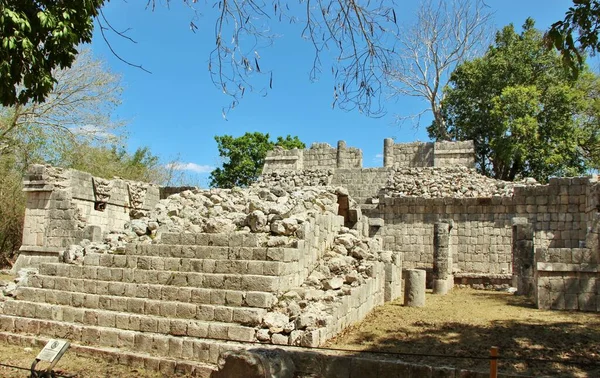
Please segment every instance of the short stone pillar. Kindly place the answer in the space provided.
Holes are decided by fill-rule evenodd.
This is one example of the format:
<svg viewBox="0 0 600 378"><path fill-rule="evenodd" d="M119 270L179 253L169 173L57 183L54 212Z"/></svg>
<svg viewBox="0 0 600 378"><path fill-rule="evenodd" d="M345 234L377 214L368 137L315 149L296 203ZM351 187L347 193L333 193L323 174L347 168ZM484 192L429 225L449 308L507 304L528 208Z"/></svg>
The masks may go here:
<svg viewBox="0 0 600 378"><path fill-rule="evenodd" d="M392 301L401 296L402 291L402 259L403 257L401 252L383 251L380 254L380 259L384 264L385 273L384 294L384 302Z"/></svg>
<svg viewBox="0 0 600 378"><path fill-rule="evenodd" d="M445 295L453 286L452 263L452 255L450 251L450 231L452 230L453 224L452 220L442 220L434 224L434 248L433 271L433 293L436 294Z"/></svg>
<svg viewBox="0 0 600 378"><path fill-rule="evenodd" d="M405 306L414 307L423 307L425 304L426 278L426 271L419 269L410 269L405 271L405 281L404 304Z"/></svg>
<svg viewBox="0 0 600 378"><path fill-rule="evenodd" d="M346 142L342 140L339 140L337 144L337 148L336 163L337 168L343 168L344 166L344 153L346 149Z"/></svg>
<svg viewBox="0 0 600 378"><path fill-rule="evenodd" d="M532 224L528 223L527 218L519 218L513 218L512 233L513 278L513 285L516 285L518 295L532 296L534 293L534 266L535 262L534 247L534 229Z"/></svg>
<svg viewBox="0 0 600 378"><path fill-rule="evenodd" d="M384 151L383 155L384 162L383 166L386 167L392 167L394 164L393 148L394 144L394 140L391 138L387 138L385 139L384 140Z"/></svg>

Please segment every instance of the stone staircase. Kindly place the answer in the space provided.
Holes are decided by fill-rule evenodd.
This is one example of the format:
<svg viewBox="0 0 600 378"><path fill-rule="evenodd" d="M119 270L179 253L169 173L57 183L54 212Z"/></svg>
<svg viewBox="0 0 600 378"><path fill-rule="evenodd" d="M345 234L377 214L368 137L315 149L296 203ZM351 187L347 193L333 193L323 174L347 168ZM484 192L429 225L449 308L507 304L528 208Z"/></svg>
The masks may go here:
<svg viewBox="0 0 600 378"><path fill-rule="evenodd" d="M222 350L244 347L236 342L255 342L256 328L260 326L267 311L277 300L278 295L301 283L303 265L300 261L301 248L261 247L256 234L231 234L163 234L161 244L130 244L123 254L86 254L82 265L47 263L40 265L39 275L31 276L27 285L18 289L16 299L4 302L0 317L0 331L67 339L76 344L115 348L175 359L184 359L214 364Z"/></svg>

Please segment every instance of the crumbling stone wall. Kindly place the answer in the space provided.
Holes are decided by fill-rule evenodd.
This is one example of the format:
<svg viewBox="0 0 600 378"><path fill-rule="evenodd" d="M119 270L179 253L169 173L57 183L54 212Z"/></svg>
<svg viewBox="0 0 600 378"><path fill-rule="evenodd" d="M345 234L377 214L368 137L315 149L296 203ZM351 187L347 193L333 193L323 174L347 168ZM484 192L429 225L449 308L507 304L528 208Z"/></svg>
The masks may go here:
<svg viewBox="0 0 600 378"><path fill-rule="evenodd" d="M23 266L36 266L42 262L56 261L60 253L69 245L75 244L83 239L100 240L103 233L113 230L123 230L125 223L130 221L130 210L146 210L154 206L159 200L159 188L151 184L132 182L119 179L107 180L95 177L87 173L74 170L68 170L42 165L32 165L24 178L24 190L27 197L23 238L20 254L14 269L18 269Z"/></svg>
<svg viewBox="0 0 600 378"><path fill-rule="evenodd" d="M542 220L543 229L534 236L535 251L534 260L534 298L539 308L566 310L600 311L600 279L598 239L598 207L600 184L593 179L585 178L571 178L573 179L552 180L548 188L548 201L545 208L548 212Z"/></svg>
<svg viewBox="0 0 600 378"><path fill-rule="evenodd" d="M313 143L309 149L301 150L296 149L288 150L277 148L268 152L263 169L263 174L273 173L272 172L313 170L329 170L339 168L362 168L362 150L355 148L347 148L345 141L339 141L337 148L335 148L326 143Z"/></svg>
<svg viewBox="0 0 600 378"><path fill-rule="evenodd" d="M271 182L286 181L286 184L295 186L314 185L315 172L328 172L330 178L325 185L330 184L344 186L359 204L368 203L373 198L377 197L379 190L384 187L390 176L392 168L441 167L474 167L474 145L472 141L460 142L449 142L394 144L393 139L384 139L384 167L362 169L362 151L357 148L347 147L345 141L339 141L336 149L326 143L314 143L309 149L301 150L296 149L290 150L278 149L268 152L263 169L263 180Z"/></svg>
<svg viewBox="0 0 600 378"><path fill-rule="evenodd" d="M428 142L430 143L417 142L405 144L396 144L389 138L384 140L384 167L448 167L457 166L474 167L474 145L473 141L452 142Z"/></svg>

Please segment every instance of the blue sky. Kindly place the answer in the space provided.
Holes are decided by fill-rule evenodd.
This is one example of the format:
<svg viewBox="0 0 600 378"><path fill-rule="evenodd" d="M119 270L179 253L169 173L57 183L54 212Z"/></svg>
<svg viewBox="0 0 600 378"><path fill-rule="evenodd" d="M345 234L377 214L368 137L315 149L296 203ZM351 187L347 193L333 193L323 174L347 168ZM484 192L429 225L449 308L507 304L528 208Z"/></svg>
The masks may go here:
<svg viewBox="0 0 600 378"><path fill-rule="evenodd" d="M387 114L380 118L370 118L356 111L348 112L332 107L332 80L326 68L318 82L310 82L309 74L314 54L311 44L300 38L301 27L272 23L273 31L279 35L272 46L261 50L262 71L273 70L273 89L264 96L257 92L247 93L237 107L223 118L221 110L229 105L231 99L214 87L207 70L209 53L214 47L214 9L207 5L196 5L205 13L194 23L200 27L194 34L188 25L195 15L178 0L172 0L169 7L159 6L153 11L145 9L146 1L112 0L103 10L106 17L116 29L132 28L127 33L138 43L134 44L113 35L110 39L112 48L130 62L143 65L151 74L125 64L113 56L96 27L92 48L95 56L105 60L112 71L121 74L124 86L123 102L116 112L114 117L128 121L129 150L146 145L166 162L176 157L190 169L191 179L203 186L207 185L208 172L220 163L214 136L226 134L237 136L256 131L268 133L272 136L298 135L309 147L312 142L327 142L334 147L341 138L350 146L363 149L363 167L382 166L381 154L384 138L393 137L397 142L428 141L424 127L429 123L430 117L423 118L422 127L416 128L409 123L399 126L394 116L412 114L424 108L425 104L410 98L399 98L385 103ZM493 13L493 27L500 28L512 22L519 28L527 17L534 17L538 28L545 29L552 23L562 18L572 1L566 0L486 0ZM397 1L396 11L401 22L411 22L418 0Z"/></svg>

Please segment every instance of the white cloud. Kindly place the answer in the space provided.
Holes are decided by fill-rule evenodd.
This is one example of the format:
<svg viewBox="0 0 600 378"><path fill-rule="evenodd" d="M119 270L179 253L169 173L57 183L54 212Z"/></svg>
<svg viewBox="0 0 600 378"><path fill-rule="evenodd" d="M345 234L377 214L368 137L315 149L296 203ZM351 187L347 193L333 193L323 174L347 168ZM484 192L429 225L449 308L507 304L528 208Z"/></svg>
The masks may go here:
<svg viewBox="0 0 600 378"><path fill-rule="evenodd" d="M373 161L378 162L378 161L382 161L384 156L382 155L384 154L376 154L374 158L373 157Z"/></svg>
<svg viewBox="0 0 600 378"><path fill-rule="evenodd" d="M210 173L215 168L208 165L199 165L195 163L170 163L166 165L167 168L172 169L179 171L190 171L196 173Z"/></svg>

